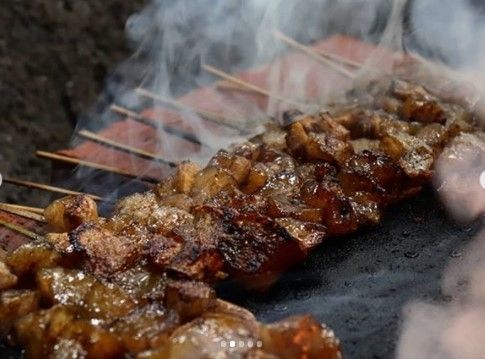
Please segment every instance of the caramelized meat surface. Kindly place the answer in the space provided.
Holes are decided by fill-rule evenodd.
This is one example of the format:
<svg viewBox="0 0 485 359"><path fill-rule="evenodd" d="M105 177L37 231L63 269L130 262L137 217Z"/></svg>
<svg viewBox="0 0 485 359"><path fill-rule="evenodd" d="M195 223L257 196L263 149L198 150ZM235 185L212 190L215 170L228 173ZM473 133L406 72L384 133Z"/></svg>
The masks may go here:
<svg viewBox="0 0 485 359"><path fill-rule="evenodd" d="M341 359L340 346L332 331L307 316L291 318L264 326L245 310L216 299L212 285L227 278L252 289L262 290L274 283L282 272L305 257L308 253L329 237L351 233L364 226L378 224L387 206L417 193L431 178L437 158L444 150L451 159L454 152L445 148L455 139L467 138L466 132L477 132L472 115L463 106L441 100L421 86L401 80L371 84L364 94L326 112L312 114L286 113L283 127L272 124L265 133L233 148L217 152L204 169L188 161L179 165L174 174L147 193L133 195L120 201L110 218L98 218L95 202L85 196L69 197L56 201L46 209L45 216L53 232L45 236L45 240L24 245L0 261L0 333L23 345L29 358L67 357L88 358L228 358ZM484 136L473 136L474 141L483 141Z"/></svg>

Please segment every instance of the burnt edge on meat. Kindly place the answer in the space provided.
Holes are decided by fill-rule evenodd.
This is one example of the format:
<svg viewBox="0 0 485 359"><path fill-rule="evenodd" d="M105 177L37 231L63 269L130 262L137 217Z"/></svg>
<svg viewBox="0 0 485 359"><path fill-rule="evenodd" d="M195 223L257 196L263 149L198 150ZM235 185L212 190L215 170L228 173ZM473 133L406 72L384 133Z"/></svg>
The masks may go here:
<svg viewBox="0 0 485 359"><path fill-rule="evenodd" d="M228 150L220 150L203 169L190 162L180 164L173 175L149 192L128 197L120 201L110 218L98 218L95 202L86 197L69 197L56 201L47 208L45 215L53 231L44 240L23 245L11 254L4 254L0 266L0 330L4 337L25 347L30 358L60 357L99 358L133 357L142 358L341 358L340 345L332 332L307 316L289 318L278 323L262 325L246 310L216 299L212 285L221 280L234 280L251 289L266 289L289 267L299 261L327 238L348 234L364 226L378 224L386 207L416 194L432 178L434 162L449 143L463 136L472 136L483 143L484 137L467 105L450 98L438 97L423 87L401 79L385 78L371 83L363 92L355 92L325 112L308 114L292 111L285 114L282 126L270 125L265 133Z"/></svg>

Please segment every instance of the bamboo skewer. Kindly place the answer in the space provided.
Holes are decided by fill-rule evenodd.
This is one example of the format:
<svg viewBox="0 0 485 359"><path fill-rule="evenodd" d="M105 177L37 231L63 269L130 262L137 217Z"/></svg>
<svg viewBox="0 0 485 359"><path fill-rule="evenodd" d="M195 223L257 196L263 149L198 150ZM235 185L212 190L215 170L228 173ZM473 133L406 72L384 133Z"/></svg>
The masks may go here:
<svg viewBox="0 0 485 359"><path fill-rule="evenodd" d="M253 90L247 88L226 80L222 80L217 83L217 87L225 89L239 91L246 92L250 93L255 94L255 93ZM262 95L260 93L256 93L256 94Z"/></svg>
<svg viewBox="0 0 485 359"><path fill-rule="evenodd" d="M28 211L26 211L19 209L14 208L0 203L0 210L16 215L26 218L34 220L38 222L44 222L46 221L44 217L42 215Z"/></svg>
<svg viewBox="0 0 485 359"><path fill-rule="evenodd" d="M184 111L184 110L196 113L201 117L214 123L235 129L242 132L242 129L230 123L228 119L222 115L211 111L201 110L194 108L179 101L162 96L152 92L138 86L135 90L138 94L156 101L168 104L173 107L180 111Z"/></svg>
<svg viewBox="0 0 485 359"><path fill-rule="evenodd" d="M362 68L365 65L362 63L336 54L320 49L314 49L315 52L324 57L328 59L348 66L353 68L358 69Z"/></svg>
<svg viewBox="0 0 485 359"><path fill-rule="evenodd" d="M15 210L19 210L27 212L30 212L38 214L42 214L44 213L44 209L42 208L33 207L20 205L14 204L4 203L0 203L0 205L6 208L10 208Z"/></svg>
<svg viewBox="0 0 485 359"><path fill-rule="evenodd" d="M302 44L287 36L280 31L275 29L273 32L274 36L288 45L301 51L318 61L330 67L351 79L355 77L354 73L341 66L337 64L333 61L323 56L310 47Z"/></svg>
<svg viewBox="0 0 485 359"><path fill-rule="evenodd" d="M103 198L96 195L66 189L54 186L44 184L35 182L16 179L10 178L4 178L4 182L25 187L38 189L52 192L70 195L86 195L97 201L103 201Z"/></svg>
<svg viewBox="0 0 485 359"><path fill-rule="evenodd" d="M53 153L44 151L36 151L36 155L39 157L62 162L88 167L104 171L109 172L128 177L133 178L138 178L141 180L153 183L158 183L160 179L158 179L143 175L138 176L127 171L114 167L97 163L91 162Z"/></svg>
<svg viewBox="0 0 485 359"><path fill-rule="evenodd" d="M90 131L84 130L77 132L80 136L89 140L103 144L125 152L147 159L153 160L164 164L170 167L176 167L176 163L165 159L154 153L130 146L124 144L107 138L99 135Z"/></svg>
<svg viewBox="0 0 485 359"><path fill-rule="evenodd" d="M8 222L1 219L0 220L0 225L1 225L11 230L21 234L34 240L39 240L43 238L44 237L23 227L19 225Z"/></svg>
<svg viewBox="0 0 485 359"><path fill-rule="evenodd" d="M177 128L167 125L162 122L142 115L136 112L132 111L128 109L115 104L114 104L109 108L114 112L129 117L137 121L154 128L160 128L166 132L173 135L186 140L193 143L197 145L203 146L210 147L203 143L193 134Z"/></svg>
<svg viewBox="0 0 485 359"><path fill-rule="evenodd" d="M243 80L207 64L203 64L202 67L204 70L212 74L236 85L247 89L260 94L269 98L273 98L279 101L291 104L300 107L306 107L307 105L297 100L285 97L277 94L273 94L266 89Z"/></svg>

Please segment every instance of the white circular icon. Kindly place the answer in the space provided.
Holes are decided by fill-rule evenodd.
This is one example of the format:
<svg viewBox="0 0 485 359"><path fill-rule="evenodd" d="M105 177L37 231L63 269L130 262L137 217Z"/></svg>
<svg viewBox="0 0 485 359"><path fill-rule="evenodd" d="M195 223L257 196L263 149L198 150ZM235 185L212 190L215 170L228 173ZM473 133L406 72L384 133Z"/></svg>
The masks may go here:
<svg viewBox="0 0 485 359"><path fill-rule="evenodd" d="M480 176L480 184L484 190L485 188L485 171L483 171Z"/></svg>

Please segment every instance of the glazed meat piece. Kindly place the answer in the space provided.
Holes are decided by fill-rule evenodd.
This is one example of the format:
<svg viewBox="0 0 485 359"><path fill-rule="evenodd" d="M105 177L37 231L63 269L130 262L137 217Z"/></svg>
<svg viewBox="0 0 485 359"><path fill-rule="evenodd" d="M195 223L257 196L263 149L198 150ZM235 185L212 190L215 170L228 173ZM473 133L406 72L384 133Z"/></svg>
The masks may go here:
<svg viewBox="0 0 485 359"><path fill-rule="evenodd" d="M97 206L93 199L86 195L79 195L77 196L70 196L59 199L53 202L45 209L44 214L52 232L67 232L72 230L79 226L80 224L91 221L95 221L98 219Z"/></svg>
<svg viewBox="0 0 485 359"><path fill-rule="evenodd" d="M76 319L75 315L71 313L68 307L62 306L55 306L49 309L34 312L20 318L15 325L15 334L19 342L26 348L26 357L39 359L48 357L59 351L58 345L60 344L68 357L75 357L80 354L88 358L114 358L122 354L122 348L118 338L107 330L98 325L93 321L82 320Z"/></svg>
<svg viewBox="0 0 485 359"><path fill-rule="evenodd" d="M24 347L27 358L59 358L63 357L108 358L130 357L145 358L214 358L222 356L229 358L264 358L279 357L280 343L285 336L302 337L291 346L296 358L303 352L309 358L340 358L339 343L328 330L308 318L292 319L287 322L266 326L259 323L248 311L215 298L214 290L205 283L171 279L155 279L157 275L140 267L116 276L112 282L87 274L83 270L54 267L36 270L36 280L30 284L33 289L14 289L2 292L0 298L0 313L2 320L0 333L4 338L9 335ZM134 289L136 279L140 280L140 285Z"/></svg>
<svg viewBox="0 0 485 359"><path fill-rule="evenodd" d="M9 268L7 266L4 262L0 261L0 290L3 290L8 289L16 285L18 280L16 276L10 272Z"/></svg>
<svg viewBox="0 0 485 359"><path fill-rule="evenodd" d="M0 334L2 338L5 338L9 333L17 319L37 310L39 306L39 296L36 291L19 289L17 290L8 290L0 294L0 318L2 319L0 323Z"/></svg>
<svg viewBox="0 0 485 359"><path fill-rule="evenodd" d="M341 359L340 345L333 332L325 326L318 323L309 316L304 316L300 317L292 317L273 324L262 327L262 346L263 350L274 355L279 358L283 359L302 358Z"/></svg>

